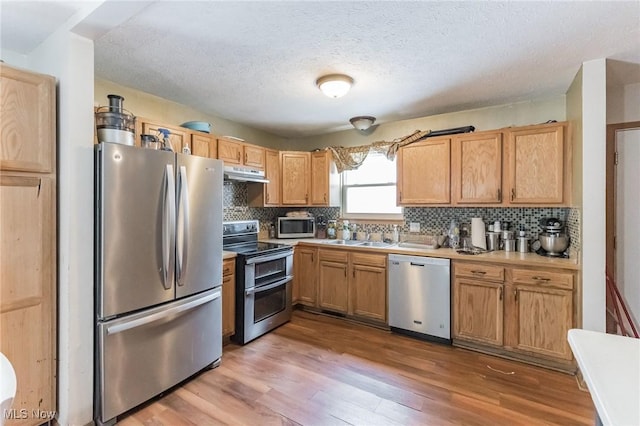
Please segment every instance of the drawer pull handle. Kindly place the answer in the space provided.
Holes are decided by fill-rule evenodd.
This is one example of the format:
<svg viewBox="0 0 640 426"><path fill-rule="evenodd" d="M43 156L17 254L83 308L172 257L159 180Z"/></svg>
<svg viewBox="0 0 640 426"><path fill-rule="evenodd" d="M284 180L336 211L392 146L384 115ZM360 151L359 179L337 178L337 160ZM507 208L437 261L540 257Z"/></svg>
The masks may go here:
<svg viewBox="0 0 640 426"><path fill-rule="evenodd" d="M471 270L472 275L473 274L480 275L485 275L486 273L486 271Z"/></svg>
<svg viewBox="0 0 640 426"><path fill-rule="evenodd" d="M544 277L535 276L531 278L534 280L541 281L551 281L551 279L550 278Z"/></svg>
<svg viewBox="0 0 640 426"><path fill-rule="evenodd" d="M503 298L503 287L500 287L499 292L499 300L502 300Z"/></svg>
<svg viewBox="0 0 640 426"><path fill-rule="evenodd" d="M518 290L516 289L514 289L514 297L515 301L518 301Z"/></svg>

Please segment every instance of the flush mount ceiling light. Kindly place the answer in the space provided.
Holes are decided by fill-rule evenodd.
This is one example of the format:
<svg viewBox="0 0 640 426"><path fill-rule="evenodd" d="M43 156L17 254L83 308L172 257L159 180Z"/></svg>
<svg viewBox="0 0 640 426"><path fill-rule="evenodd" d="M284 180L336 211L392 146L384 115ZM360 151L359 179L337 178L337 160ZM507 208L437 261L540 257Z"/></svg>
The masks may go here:
<svg viewBox="0 0 640 426"><path fill-rule="evenodd" d="M376 119L375 117L369 116L357 116L355 117L354 117L349 120L352 125L358 130L363 131L369 129L374 123Z"/></svg>
<svg viewBox="0 0 640 426"><path fill-rule="evenodd" d="M333 98L338 98L344 96L350 89L354 82L352 78L346 75L340 74L333 74L320 77L316 82L316 84L321 91L327 96Z"/></svg>

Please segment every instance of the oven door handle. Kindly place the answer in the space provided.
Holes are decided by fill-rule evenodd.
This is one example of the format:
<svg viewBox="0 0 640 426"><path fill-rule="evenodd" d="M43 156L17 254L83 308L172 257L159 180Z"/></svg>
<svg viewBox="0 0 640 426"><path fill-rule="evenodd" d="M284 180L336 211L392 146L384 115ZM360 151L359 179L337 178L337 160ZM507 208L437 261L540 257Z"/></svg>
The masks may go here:
<svg viewBox="0 0 640 426"><path fill-rule="evenodd" d="M276 254L263 256L259 256L247 259L246 262L247 265L258 263L268 262L274 260L285 258L290 255L292 255L292 251L285 251L283 252L279 252Z"/></svg>
<svg viewBox="0 0 640 426"><path fill-rule="evenodd" d="M246 290L245 292L246 296L249 296L253 294L263 292L275 288L292 280L293 276L288 276L283 279L271 284L263 286L254 287Z"/></svg>

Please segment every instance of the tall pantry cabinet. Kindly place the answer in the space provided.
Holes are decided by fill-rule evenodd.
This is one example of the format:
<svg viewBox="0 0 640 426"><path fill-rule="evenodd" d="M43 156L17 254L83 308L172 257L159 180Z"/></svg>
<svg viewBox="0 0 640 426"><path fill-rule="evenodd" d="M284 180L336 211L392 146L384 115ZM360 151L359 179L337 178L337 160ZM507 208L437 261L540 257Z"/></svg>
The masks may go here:
<svg viewBox="0 0 640 426"><path fill-rule="evenodd" d="M57 281L56 254L56 148L55 78L16 69L0 63L0 312L0 350L12 363L17 375L17 391L8 418L8 425L36 425L48 420L56 408L56 285Z"/></svg>

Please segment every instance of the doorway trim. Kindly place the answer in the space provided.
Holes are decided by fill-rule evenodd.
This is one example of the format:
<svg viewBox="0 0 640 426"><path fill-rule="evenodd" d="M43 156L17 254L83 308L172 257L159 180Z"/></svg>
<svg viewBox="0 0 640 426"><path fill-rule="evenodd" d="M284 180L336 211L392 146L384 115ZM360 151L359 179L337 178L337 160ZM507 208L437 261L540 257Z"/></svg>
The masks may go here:
<svg viewBox="0 0 640 426"><path fill-rule="evenodd" d="M615 162L616 148L616 135L618 131L636 128L640 128L640 121L610 124L607 125L606 148L606 211L605 215L606 223L606 271L613 278L616 264L615 253L616 221L616 166ZM613 303L608 291L606 294L606 331L609 333L616 333L616 327L613 314Z"/></svg>

